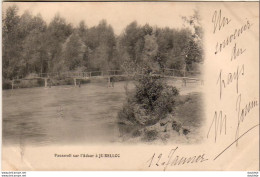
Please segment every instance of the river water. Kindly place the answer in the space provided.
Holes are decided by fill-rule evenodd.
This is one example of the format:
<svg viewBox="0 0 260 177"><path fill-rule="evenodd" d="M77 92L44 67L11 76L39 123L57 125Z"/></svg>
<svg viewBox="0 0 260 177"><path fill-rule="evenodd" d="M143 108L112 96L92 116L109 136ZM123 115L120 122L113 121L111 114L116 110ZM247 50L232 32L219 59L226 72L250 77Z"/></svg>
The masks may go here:
<svg viewBox="0 0 260 177"><path fill-rule="evenodd" d="M123 81L115 84L115 88L107 88L106 83L92 83L84 85L80 87L68 86L58 86L50 88L33 88L9 90L3 90L3 144L18 144L22 142L25 143L38 145L57 144L65 144L104 143L117 141L119 133L117 126L117 112L122 106L126 97L124 88L125 84Z"/></svg>

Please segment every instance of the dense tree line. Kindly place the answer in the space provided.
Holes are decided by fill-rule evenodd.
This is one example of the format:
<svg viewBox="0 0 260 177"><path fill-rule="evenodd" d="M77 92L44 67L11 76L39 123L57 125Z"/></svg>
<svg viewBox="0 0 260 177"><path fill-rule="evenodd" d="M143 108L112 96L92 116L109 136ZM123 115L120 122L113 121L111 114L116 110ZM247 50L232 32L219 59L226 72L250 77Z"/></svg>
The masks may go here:
<svg viewBox="0 0 260 177"><path fill-rule="evenodd" d="M17 6L11 6L5 12L3 16L3 44L3 79L11 79L15 77L25 77L34 73L60 72L67 71L104 71L116 69L125 70L127 73L139 66L149 65L154 70L158 70L165 68L195 70L194 63L202 62L202 32L197 12L191 17L183 17L184 23L188 24L189 28L176 29L153 27L148 24L142 26L137 24L137 22L133 22L128 25L120 35L115 35L112 27L104 20L100 21L98 25L90 28L82 21L75 27L68 23L65 19L57 14L48 25L40 14L34 16L28 12L24 12L20 17Z"/></svg>

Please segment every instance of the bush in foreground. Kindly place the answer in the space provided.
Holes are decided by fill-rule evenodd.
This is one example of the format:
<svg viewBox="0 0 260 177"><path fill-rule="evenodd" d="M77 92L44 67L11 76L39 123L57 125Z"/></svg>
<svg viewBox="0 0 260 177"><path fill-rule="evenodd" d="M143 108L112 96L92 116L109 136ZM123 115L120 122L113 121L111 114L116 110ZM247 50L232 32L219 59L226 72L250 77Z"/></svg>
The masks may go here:
<svg viewBox="0 0 260 177"><path fill-rule="evenodd" d="M126 135L127 134L135 137L141 135L140 129L144 128L148 126L154 125L168 116L166 115L172 114L174 111L176 97L179 93L176 87L168 86L164 80L158 76L154 76L149 74L138 76L137 80L136 89L132 92L127 94L127 100L123 107L118 114L119 125L119 129L122 135ZM146 133L146 138L150 141L155 139L156 135L151 132ZM150 138L150 133L152 133L152 138Z"/></svg>

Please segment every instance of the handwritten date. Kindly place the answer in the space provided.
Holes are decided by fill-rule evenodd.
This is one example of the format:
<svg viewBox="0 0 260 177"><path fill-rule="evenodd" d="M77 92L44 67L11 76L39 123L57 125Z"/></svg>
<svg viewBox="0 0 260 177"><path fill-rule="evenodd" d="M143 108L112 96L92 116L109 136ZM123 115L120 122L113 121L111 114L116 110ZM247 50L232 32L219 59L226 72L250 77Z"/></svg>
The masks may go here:
<svg viewBox="0 0 260 177"><path fill-rule="evenodd" d="M170 166L182 165L196 163L202 163L208 160L205 154L195 155L194 155L187 157L180 156L175 154L178 148L178 147L175 148L170 150L168 157L161 153L157 156L155 152L152 157L147 161L149 167L155 166L162 167L164 171Z"/></svg>

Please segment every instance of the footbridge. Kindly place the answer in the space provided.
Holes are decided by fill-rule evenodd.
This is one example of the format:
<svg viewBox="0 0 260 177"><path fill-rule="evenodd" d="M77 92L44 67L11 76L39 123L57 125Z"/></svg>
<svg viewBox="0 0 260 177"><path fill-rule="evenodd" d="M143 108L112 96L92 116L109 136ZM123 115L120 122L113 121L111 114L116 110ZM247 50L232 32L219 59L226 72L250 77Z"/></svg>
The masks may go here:
<svg viewBox="0 0 260 177"><path fill-rule="evenodd" d="M28 80L43 79L45 83L45 87L51 86L50 85L50 83L52 79L59 78L72 78L74 81L74 85L77 86L77 80L90 80L94 78L106 79L110 84L111 78L112 77L133 77L136 75L141 75L137 73L128 73L121 70L109 70L107 71L102 71L80 72L70 72L72 71L66 72L44 73L35 74L27 77L22 78L15 78L11 80L12 84L12 89L14 88L15 82L24 80ZM199 71L188 71L172 69L163 69L162 71L158 72L153 72L152 75L157 76L159 76L165 78L169 78L181 80L185 86L188 81L202 82L200 83L203 84L203 80L201 78L201 72Z"/></svg>

